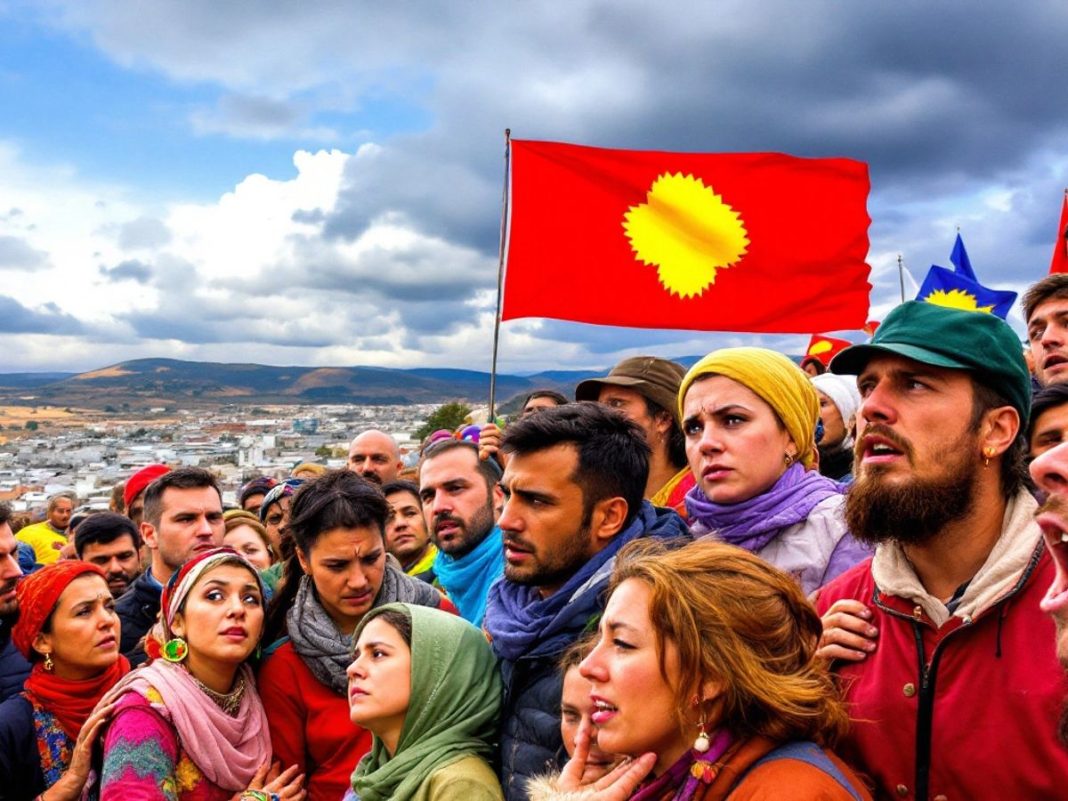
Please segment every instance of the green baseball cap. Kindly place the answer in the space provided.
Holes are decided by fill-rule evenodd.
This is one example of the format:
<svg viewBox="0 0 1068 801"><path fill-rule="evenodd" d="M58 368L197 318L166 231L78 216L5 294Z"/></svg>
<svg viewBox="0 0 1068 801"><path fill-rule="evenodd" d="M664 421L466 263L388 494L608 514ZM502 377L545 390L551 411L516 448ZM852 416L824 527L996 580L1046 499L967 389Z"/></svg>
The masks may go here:
<svg viewBox="0 0 1068 801"><path fill-rule="evenodd" d="M830 371L839 374L859 375L872 357L889 353L934 366L973 372L981 383L999 392L1020 413L1021 431L1026 429L1030 413L1031 381L1017 335L1005 321L990 313L955 309L917 301L909 301L894 308L881 324L869 343L850 347L837 354L830 363Z"/></svg>

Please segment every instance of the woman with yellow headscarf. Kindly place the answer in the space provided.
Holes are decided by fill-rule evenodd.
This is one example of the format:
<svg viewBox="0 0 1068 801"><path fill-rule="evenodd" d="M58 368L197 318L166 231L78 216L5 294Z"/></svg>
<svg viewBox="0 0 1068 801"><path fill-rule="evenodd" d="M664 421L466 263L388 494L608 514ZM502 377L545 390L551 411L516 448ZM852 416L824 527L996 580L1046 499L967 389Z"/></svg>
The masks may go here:
<svg viewBox="0 0 1068 801"><path fill-rule="evenodd" d="M698 483L685 498L694 537L712 536L751 551L794 576L808 594L871 554L848 533L840 510L845 499L836 483L818 474L815 435L819 411L818 397L807 375L785 356L768 349L744 347L715 350L692 367L681 383L678 400L689 465Z"/></svg>

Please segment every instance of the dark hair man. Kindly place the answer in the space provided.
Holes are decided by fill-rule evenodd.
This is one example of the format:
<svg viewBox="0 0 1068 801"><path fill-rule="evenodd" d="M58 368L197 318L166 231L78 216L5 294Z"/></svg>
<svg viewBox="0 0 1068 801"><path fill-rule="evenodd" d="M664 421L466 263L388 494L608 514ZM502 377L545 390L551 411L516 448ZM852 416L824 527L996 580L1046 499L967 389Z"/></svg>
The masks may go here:
<svg viewBox="0 0 1068 801"><path fill-rule="evenodd" d="M1064 384L1050 384L1036 393L1032 403L1030 421L1027 432L1030 458L1034 458L1068 440L1068 383Z"/></svg>
<svg viewBox="0 0 1068 801"><path fill-rule="evenodd" d="M0 502L0 703L20 692L30 671L30 665L11 641L11 628L17 618L18 606L16 595L16 586L22 575L18 562L17 542L12 532L10 522L12 514L11 506L5 502Z"/></svg>
<svg viewBox="0 0 1068 801"><path fill-rule="evenodd" d="M1022 303L1033 362L1035 377L1042 386L1068 382L1068 274L1056 273L1043 278L1030 287L1024 295Z"/></svg>
<svg viewBox="0 0 1068 801"><path fill-rule="evenodd" d="M22 527L16 535L16 539L33 547L36 563L44 565L53 563L60 558L62 549L68 544L67 531L77 498L72 492L59 492L49 497L45 521Z"/></svg>
<svg viewBox="0 0 1068 801"><path fill-rule="evenodd" d="M431 539L438 550L433 569L439 583L464 618L476 625L482 624L489 587L503 574L504 558L500 529L495 525L501 497L497 483L501 474L495 460L479 458L478 446L468 441L445 439L430 445L424 453L420 465L420 500Z"/></svg>
<svg viewBox="0 0 1068 801"><path fill-rule="evenodd" d="M74 538L74 547L78 558L96 565L103 570L113 597L118 598L128 589L140 572L140 555L141 539L138 529L127 516L111 512L101 512L89 516L77 528Z"/></svg>
<svg viewBox="0 0 1068 801"><path fill-rule="evenodd" d="M242 510L250 512L258 516L264 499L268 492L279 483L276 479L266 476L258 476L245 483L239 491L238 504Z"/></svg>
<svg viewBox="0 0 1068 801"><path fill-rule="evenodd" d="M681 365L668 360L650 356L639 356L626 359L614 366L605 378L584 380L576 388L576 401L596 401L619 411L643 430L650 449L648 476L643 493L654 505L672 508L685 518L685 495L695 484L695 478L689 469L685 451L685 442L677 415L679 386L686 372Z"/></svg>
<svg viewBox="0 0 1068 801"><path fill-rule="evenodd" d="M548 389L537 389L525 397L516 419L521 419L546 408L552 408L569 403L568 399L562 394L554 390Z"/></svg>
<svg viewBox="0 0 1068 801"><path fill-rule="evenodd" d="M146 657L138 645L159 614L161 590L169 578L193 555L223 544L224 526L221 493L212 474L203 468L185 467L164 473L144 488L144 518L140 525L140 533L150 553L150 564L115 605L121 622L120 650L136 665Z"/></svg>
<svg viewBox="0 0 1068 801"><path fill-rule="evenodd" d="M673 510L656 508L642 498L647 485L650 451L643 429L618 412L598 403L582 402L541 411L509 426L501 446L510 458L501 483L505 501L499 520L505 549L505 579L491 587L484 626L501 661L506 703L501 716L502 785L507 799L525 799L527 780L552 768L562 747L559 723L562 683L557 665L560 655L590 627L603 610L603 596L617 551L638 537L689 539L685 524Z"/></svg>
<svg viewBox="0 0 1068 801"><path fill-rule="evenodd" d="M348 469L379 486L395 480L403 466L398 445L391 435L372 429L360 433L351 442L348 455Z"/></svg>
<svg viewBox="0 0 1068 801"><path fill-rule="evenodd" d="M1030 378L1012 328L993 315L909 301L890 312L870 344L851 347L832 360L831 371L857 375L862 402L858 415L855 480L846 501L846 518L854 537L876 544L875 556L839 577L816 593L825 628L819 654L833 662L854 722L839 753L875 780L877 797L924 799L952 797L981 801L1010 798L1054 798L1063 795L1063 776L1068 774L1068 751L1059 747L1053 734L1057 709L1068 689L1054 655L1051 625L1038 606L1056 571L1033 518L1037 504L1024 485L1024 431L1030 408Z"/></svg>
<svg viewBox="0 0 1068 801"><path fill-rule="evenodd" d="M394 481L384 485L381 490L392 510L385 527L385 540L388 551L398 560L406 573L434 585L436 578L432 568L438 552L431 540L422 510L418 486L410 481Z"/></svg>

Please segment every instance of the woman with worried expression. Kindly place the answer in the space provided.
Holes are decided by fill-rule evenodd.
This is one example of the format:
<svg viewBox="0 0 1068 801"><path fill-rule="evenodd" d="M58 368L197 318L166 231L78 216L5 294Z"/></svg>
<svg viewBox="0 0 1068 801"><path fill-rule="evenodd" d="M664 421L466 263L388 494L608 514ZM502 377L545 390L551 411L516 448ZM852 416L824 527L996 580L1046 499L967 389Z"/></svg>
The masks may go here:
<svg viewBox="0 0 1068 801"><path fill-rule="evenodd" d="M397 601L438 608L454 609L441 593L426 583L407 576L395 560L387 556L384 531L391 508L378 489L348 470L333 471L300 487L294 494L286 533L291 536L294 552L286 561L281 587L271 603L267 642L275 641L260 671L260 689L265 702L275 754L285 764L298 764L307 775L310 801L337 801L347 790L353 767L372 745L370 732L349 722L347 669L351 661L352 633L370 610Z"/></svg>
<svg viewBox="0 0 1068 801"><path fill-rule="evenodd" d="M352 662L348 669L350 718L373 733L373 749L361 760L353 776L349 801L501 801L502 791L489 763L497 736L502 690L495 659L484 635L466 620L437 610L406 604L390 604L369 614L356 631Z"/></svg>

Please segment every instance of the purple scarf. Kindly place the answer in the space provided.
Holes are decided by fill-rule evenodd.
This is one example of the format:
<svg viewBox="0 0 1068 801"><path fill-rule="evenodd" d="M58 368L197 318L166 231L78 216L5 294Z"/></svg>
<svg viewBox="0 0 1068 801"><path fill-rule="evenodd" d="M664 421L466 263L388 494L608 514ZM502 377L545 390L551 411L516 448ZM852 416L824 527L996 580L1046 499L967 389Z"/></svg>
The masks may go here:
<svg viewBox="0 0 1068 801"><path fill-rule="evenodd" d="M630 797L630 801L659 801L670 797L674 801L690 801L702 784L709 784L716 777L716 772L711 766L722 757L732 743L732 737L725 728L715 732L707 752L701 753L691 749L686 752L663 774L639 789ZM700 762L700 768L695 768Z"/></svg>
<svg viewBox="0 0 1068 801"><path fill-rule="evenodd" d="M690 529L695 539L711 534L726 542L743 548L751 552L758 552L770 543L783 529L804 521L819 503L841 493L836 483L813 470L807 470L801 465L796 463L789 467L770 489L750 499L733 504L718 504L707 499L698 484L686 496L685 502L691 524Z"/></svg>

